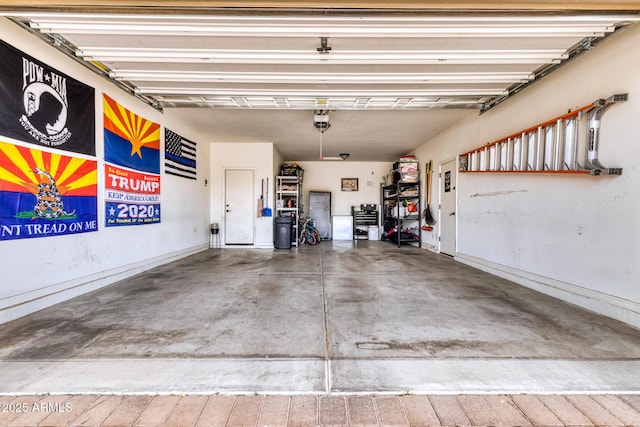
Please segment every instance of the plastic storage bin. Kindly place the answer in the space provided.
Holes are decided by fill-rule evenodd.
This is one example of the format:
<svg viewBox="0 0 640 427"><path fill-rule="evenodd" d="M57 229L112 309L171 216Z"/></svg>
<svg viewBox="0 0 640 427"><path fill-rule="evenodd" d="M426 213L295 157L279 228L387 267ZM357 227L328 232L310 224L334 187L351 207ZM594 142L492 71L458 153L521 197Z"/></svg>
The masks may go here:
<svg viewBox="0 0 640 427"><path fill-rule="evenodd" d="M377 226L372 225L368 226L368 240L379 240L379 227Z"/></svg>

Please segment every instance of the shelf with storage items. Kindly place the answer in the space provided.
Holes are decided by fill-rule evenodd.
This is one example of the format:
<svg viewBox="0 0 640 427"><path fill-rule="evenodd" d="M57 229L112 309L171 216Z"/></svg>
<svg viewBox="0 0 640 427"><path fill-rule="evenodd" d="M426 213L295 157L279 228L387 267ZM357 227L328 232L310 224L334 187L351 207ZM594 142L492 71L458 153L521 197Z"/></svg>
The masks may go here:
<svg viewBox="0 0 640 427"><path fill-rule="evenodd" d="M371 204L365 204L367 205L352 206L351 212L353 217L353 240L365 239L369 239L369 227L374 226L378 226L378 212L377 205Z"/></svg>
<svg viewBox="0 0 640 427"><path fill-rule="evenodd" d="M297 176L276 176L276 208L275 206L276 217L292 217L292 225L291 240L292 246L298 246L299 224L299 218L303 211L302 206L302 191L301 187L302 183L302 178Z"/></svg>
<svg viewBox="0 0 640 427"><path fill-rule="evenodd" d="M421 225L420 182L400 182L390 185L382 186L382 193L381 197L382 207L382 218L383 234L384 238L394 241L400 247L402 243L413 243L421 247Z"/></svg>

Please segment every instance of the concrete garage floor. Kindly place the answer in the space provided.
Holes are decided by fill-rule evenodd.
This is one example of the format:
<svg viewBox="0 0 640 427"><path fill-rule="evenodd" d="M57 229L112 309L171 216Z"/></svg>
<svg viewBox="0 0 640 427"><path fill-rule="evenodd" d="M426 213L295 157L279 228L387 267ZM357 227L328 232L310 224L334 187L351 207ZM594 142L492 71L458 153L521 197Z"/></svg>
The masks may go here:
<svg viewBox="0 0 640 427"><path fill-rule="evenodd" d="M315 247L276 251L247 249L211 250L153 269L138 276L0 326L0 394L55 393L283 393L397 394L402 393L624 393L640 391L640 331L527 289L442 256L409 246L399 249L386 241L324 242Z"/></svg>

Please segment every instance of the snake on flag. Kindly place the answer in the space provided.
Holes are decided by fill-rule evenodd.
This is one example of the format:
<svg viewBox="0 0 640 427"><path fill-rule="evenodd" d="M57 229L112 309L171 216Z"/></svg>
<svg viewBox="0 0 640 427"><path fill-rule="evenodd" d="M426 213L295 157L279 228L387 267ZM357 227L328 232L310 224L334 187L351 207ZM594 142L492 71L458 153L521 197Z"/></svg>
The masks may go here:
<svg viewBox="0 0 640 427"><path fill-rule="evenodd" d="M57 189L55 180L52 175L45 171L38 168L34 168L36 173L47 178L38 185L37 201L34 207L34 217L32 218L39 217L49 219L59 218L64 215L69 216L73 215L76 211L68 212L65 211L60 191Z"/></svg>

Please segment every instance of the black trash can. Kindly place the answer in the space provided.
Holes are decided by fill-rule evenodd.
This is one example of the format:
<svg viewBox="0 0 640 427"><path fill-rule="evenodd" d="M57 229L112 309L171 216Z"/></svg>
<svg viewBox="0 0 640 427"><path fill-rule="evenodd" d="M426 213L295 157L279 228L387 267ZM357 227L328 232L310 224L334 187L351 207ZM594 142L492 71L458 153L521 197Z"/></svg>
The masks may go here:
<svg viewBox="0 0 640 427"><path fill-rule="evenodd" d="M293 224L292 217L275 217L275 249L291 249L291 238L292 228Z"/></svg>

